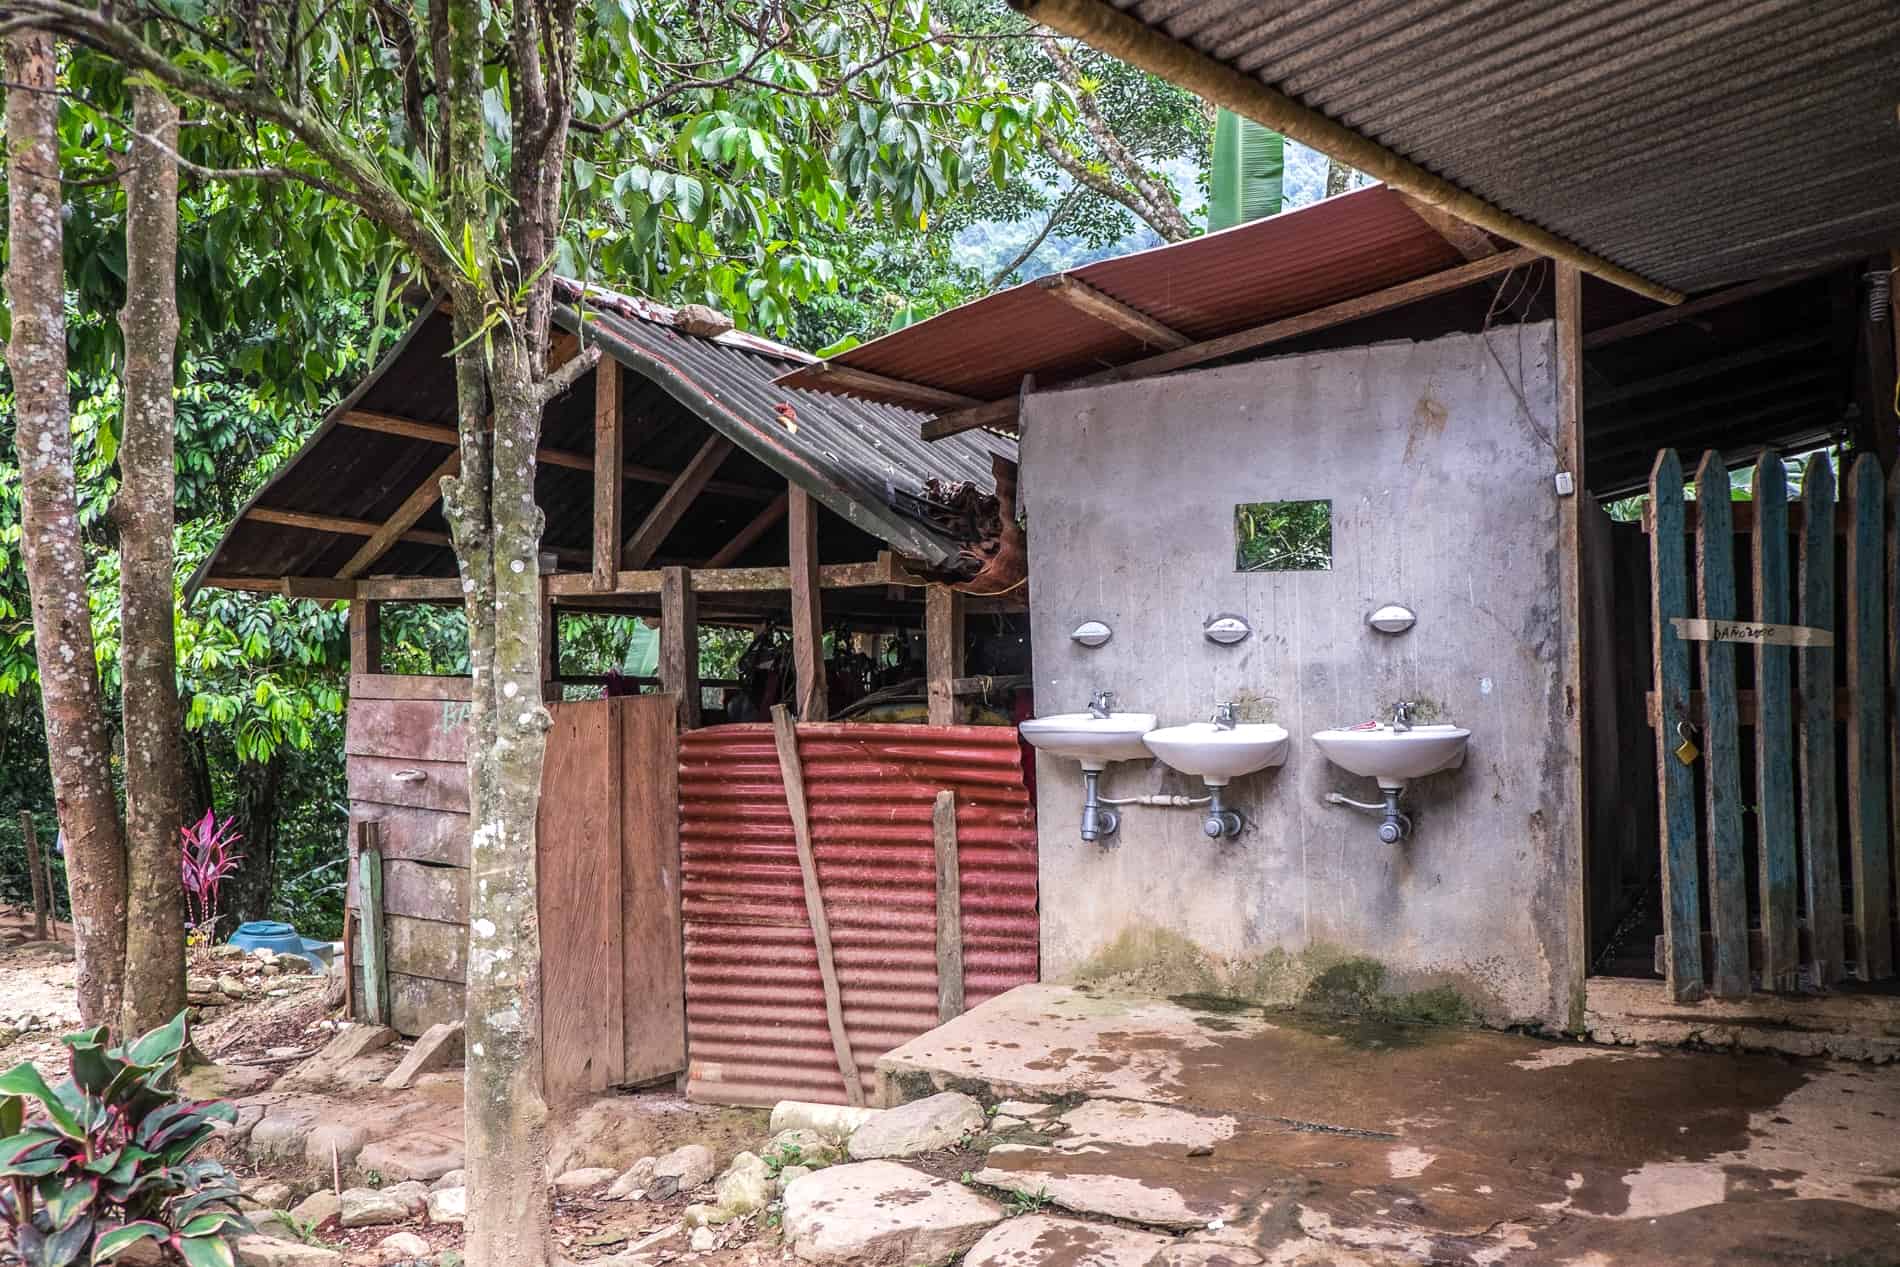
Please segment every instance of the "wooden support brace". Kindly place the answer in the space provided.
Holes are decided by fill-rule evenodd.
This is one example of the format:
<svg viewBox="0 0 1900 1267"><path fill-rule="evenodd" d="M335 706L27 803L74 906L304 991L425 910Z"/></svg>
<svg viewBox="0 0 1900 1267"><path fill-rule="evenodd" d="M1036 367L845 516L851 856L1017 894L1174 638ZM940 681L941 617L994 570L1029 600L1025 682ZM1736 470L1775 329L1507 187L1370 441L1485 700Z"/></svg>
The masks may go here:
<svg viewBox="0 0 1900 1267"><path fill-rule="evenodd" d="M789 547L794 664L799 718L810 723L827 719L828 688L823 650L823 620L815 502L802 487L790 486L788 540Z"/></svg>
<svg viewBox="0 0 1900 1267"><path fill-rule="evenodd" d="M957 718L955 681L963 676L964 619L963 595L947 586L934 584L927 589L925 619L928 714L929 725L940 726L955 724Z"/></svg>
<svg viewBox="0 0 1900 1267"><path fill-rule="evenodd" d="M45 941L48 935L48 910L50 896L46 873L42 869L40 853L32 813L28 810L21 810L19 814L20 828L31 887L36 940Z"/></svg>
<svg viewBox="0 0 1900 1267"><path fill-rule="evenodd" d="M665 539L711 480L718 467L733 450L733 443L722 434L715 432L709 436L625 544L623 562L627 569L641 569L652 559Z"/></svg>
<svg viewBox="0 0 1900 1267"><path fill-rule="evenodd" d="M381 669L380 601L359 597L351 601L349 616L350 646L351 673L377 674Z"/></svg>
<svg viewBox="0 0 1900 1267"><path fill-rule="evenodd" d="M956 820L956 799L954 791L944 790L937 794L933 810L933 829L936 869L937 961L940 1024L946 1023L965 1011L964 950L961 919L959 847Z"/></svg>
<svg viewBox="0 0 1900 1267"><path fill-rule="evenodd" d="M812 843L801 758L797 749L796 724L787 706L780 704L771 709L776 745L800 867L805 905L814 940L825 1003L827 1023L848 1103L863 1106L865 1097L846 1026L827 916Z"/></svg>
<svg viewBox="0 0 1900 1267"><path fill-rule="evenodd" d="M452 451L408 497L337 573L339 579L349 580L362 575L399 540L403 539L417 521L440 500L442 480L459 473L460 451Z"/></svg>
<svg viewBox="0 0 1900 1267"><path fill-rule="evenodd" d="M1087 316L1155 347L1169 349L1187 346L1192 340L1187 336L1149 315L1104 293L1076 277L1066 274L1053 274L1035 283L1047 293Z"/></svg>
<svg viewBox="0 0 1900 1267"><path fill-rule="evenodd" d="M624 481L615 476L624 464L624 435L620 365L610 357L603 357L594 369L596 375L592 569L594 590L611 590L620 565Z"/></svg>
<svg viewBox="0 0 1900 1267"><path fill-rule="evenodd" d="M670 567L662 570L660 649L659 667L663 690L677 695L678 719L680 730L697 729L701 720L697 603L692 574L685 568Z"/></svg>
<svg viewBox="0 0 1900 1267"><path fill-rule="evenodd" d="M389 1019L388 968L385 940L384 895L384 876L379 822L367 821L358 824L359 845L357 862L359 922L361 937L361 960L363 967L365 1019L377 1024L387 1024Z"/></svg>
<svg viewBox="0 0 1900 1267"><path fill-rule="evenodd" d="M765 507L709 559L704 566L710 570L729 567L788 513L789 493L781 493Z"/></svg>

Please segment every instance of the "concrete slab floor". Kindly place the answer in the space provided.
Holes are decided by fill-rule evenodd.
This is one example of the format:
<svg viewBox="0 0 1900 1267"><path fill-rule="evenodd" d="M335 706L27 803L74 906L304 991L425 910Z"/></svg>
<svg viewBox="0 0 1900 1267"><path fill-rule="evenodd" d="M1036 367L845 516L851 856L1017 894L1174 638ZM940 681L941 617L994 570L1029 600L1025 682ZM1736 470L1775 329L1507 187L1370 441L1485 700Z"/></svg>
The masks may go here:
<svg viewBox="0 0 1900 1267"><path fill-rule="evenodd" d="M954 1087L991 1099L1062 1101L1064 1130L991 1151L979 1182L1036 1194L1077 1213L1134 1219L1275 1261L1303 1261L1316 1245L1410 1261L1489 1263L1900 1263L1900 1069L1762 1055L1595 1047L1485 1031L1328 1022L1209 999L1109 996L1078 987L1022 986L891 1052L877 1067L888 1100Z"/></svg>

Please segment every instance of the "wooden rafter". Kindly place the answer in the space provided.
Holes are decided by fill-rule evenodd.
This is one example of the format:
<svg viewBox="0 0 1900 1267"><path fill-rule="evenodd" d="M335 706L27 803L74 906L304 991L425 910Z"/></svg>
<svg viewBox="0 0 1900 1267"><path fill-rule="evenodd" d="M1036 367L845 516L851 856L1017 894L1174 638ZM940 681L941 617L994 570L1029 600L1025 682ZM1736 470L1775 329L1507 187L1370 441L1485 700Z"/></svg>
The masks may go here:
<svg viewBox="0 0 1900 1267"><path fill-rule="evenodd" d="M1467 260L1483 259L1497 253L1500 249L1485 231L1447 211L1401 191L1393 191L1408 208L1442 237Z"/></svg>
<svg viewBox="0 0 1900 1267"><path fill-rule="evenodd" d="M622 561L629 570L645 566L700 493L709 485L713 474L735 447L723 434L716 432L710 435L625 543Z"/></svg>
<svg viewBox="0 0 1900 1267"><path fill-rule="evenodd" d="M1678 305L1591 331L1584 335L1583 348L1588 350L1634 337L1688 320L1704 313L1725 307L1817 277L1821 272L1804 272L1751 281L1693 299Z"/></svg>
<svg viewBox="0 0 1900 1267"><path fill-rule="evenodd" d="M386 526L378 522L353 518L254 506L244 512L244 518L260 522L343 535L354 535L374 538ZM452 544L447 533L408 529L399 533L397 539L424 544L446 546Z"/></svg>
<svg viewBox="0 0 1900 1267"><path fill-rule="evenodd" d="M369 538L337 573L339 579L352 579L363 574L412 528L414 524L440 500L440 487L443 479L459 472L460 452L453 452L412 492L391 516Z"/></svg>
<svg viewBox="0 0 1900 1267"><path fill-rule="evenodd" d="M760 539L787 513L789 493L782 493L766 506L707 561L706 568L722 568L728 566Z"/></svg>
<svg viewBox="0 0 1900 1267"><path fill-rule="evenodd" d="M1155 318L1106 294L1080 279L1068 274L1055 274L1042 279L1037 283L1046 293L1091 318L1121 331L1151 346L1167 349L1182 348L1192 342L1190 338Z"/></svg>
<svg viewBox="0 0 1900 1267"><path fill-rule="evenodd" d="M1182 347L1050 386L1050 390L1085 387L1150 377L1245 352L1366 317L1459 288L1533 262L1539 257L1527 248L1505 252L1304 313ZM1019 415L1019 398L1015 395L925 421L920 432L925 440L936 440L977 428L1014 425Z"/></svg>
<svg viewBox="0 0 1900 1267"><path fill-rule="evenodd" d="M839 387L853 392L894 400L902 404L929 410L942 410L966 408L982 403L975 398L910 381L893 378L827 361L820 361L809 367L808 372Z"/></svg>
<svg viewBox="0 0 1900 1267"><path fill-rule="evenodd" d="M338 417L338 424L354 428L404 436L450 446L459 443L454 427L416 421L370 411L351 410ZM542 464L589 472L593 471L595 464L591 455L545 447L536 450L536 461ZM713 480L703 490L766 503L777 495L771 488L738 482ZM626 462L622 466L623 478L630 481L662 485L671 485L678 473L652 466Z"/></svg>

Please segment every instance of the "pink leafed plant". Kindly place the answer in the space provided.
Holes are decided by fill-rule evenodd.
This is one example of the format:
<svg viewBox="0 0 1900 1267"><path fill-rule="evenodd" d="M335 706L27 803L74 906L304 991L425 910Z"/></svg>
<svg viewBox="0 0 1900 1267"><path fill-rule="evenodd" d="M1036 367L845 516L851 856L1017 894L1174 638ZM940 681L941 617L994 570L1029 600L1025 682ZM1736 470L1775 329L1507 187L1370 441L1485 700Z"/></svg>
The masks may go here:
<svg viewBox="0 0 1900 1267"><path fill-rule="evenodd" d="M234 820L228 818L220 822L209 808L197 825L182 828L182 866L190 923L193 930L208 936L217 917L218 891L222 881L232 873L243 856L233 848L243 839L234 829Z"/></svg>

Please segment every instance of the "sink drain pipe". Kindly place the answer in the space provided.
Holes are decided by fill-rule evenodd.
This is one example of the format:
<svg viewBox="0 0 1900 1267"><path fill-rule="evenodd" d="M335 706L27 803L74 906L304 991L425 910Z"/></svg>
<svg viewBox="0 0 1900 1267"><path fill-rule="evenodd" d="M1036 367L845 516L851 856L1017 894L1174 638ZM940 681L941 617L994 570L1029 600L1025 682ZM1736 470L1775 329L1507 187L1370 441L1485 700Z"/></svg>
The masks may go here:
<svg viewBox="0 0 1900 1267"><path fill-rule="evenodd" d="M1383 803L1371 803L1354 800L1338 792L1331 792L1324 798L1328 803L1345 806L1363 812L1383 815L1383 820L1378 829L1379 838L1386 844L1396 844L1409 837L1412 827L1411 818L1400 811L1398 802L1403 789L1382 788Z"/></svg>

